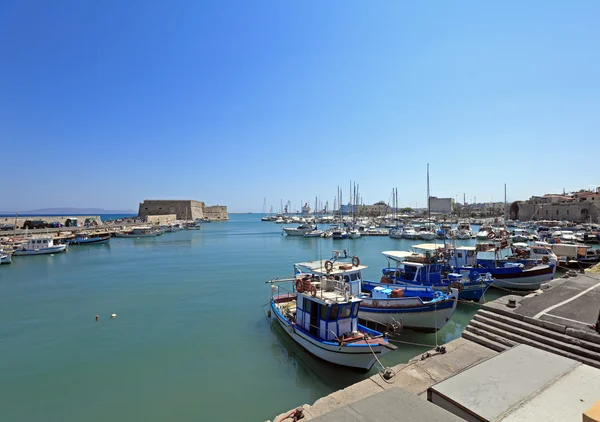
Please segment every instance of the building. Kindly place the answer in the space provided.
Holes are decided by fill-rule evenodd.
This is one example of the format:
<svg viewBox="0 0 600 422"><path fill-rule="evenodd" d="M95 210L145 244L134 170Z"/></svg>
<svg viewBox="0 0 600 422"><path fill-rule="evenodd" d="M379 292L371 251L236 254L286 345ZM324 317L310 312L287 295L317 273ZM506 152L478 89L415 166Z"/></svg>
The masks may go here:
<svg viewBox="0 0 600 422"><path fill-rule="evenodd" d="M430 196L429 201L429 205L431 212L438 213L449 214L454 211L454 198L438 198L434 196Z"/></svg>
<svg viewBox="0 0 600 422"><path fill-rule="evenodd" d="M591 222L598 223L600 219L600 187L593 191L582 191L566 194L547 194L543 196L532 196L529 200L521 201L516 201L506 206L505 213L505 218L515 220L556 220L578 222Z"/></svg>
<svg viewBox="0 0 600 422"><path fill-rule="evenodd" d="M192 200L145 200L139 204L138 217L144 217L162 215L174 215L176 219L184 220L207 219L213 221L221 221L228 220L228 214L227 207L219 205L213 206L206 206L204 202Z"/></svg>

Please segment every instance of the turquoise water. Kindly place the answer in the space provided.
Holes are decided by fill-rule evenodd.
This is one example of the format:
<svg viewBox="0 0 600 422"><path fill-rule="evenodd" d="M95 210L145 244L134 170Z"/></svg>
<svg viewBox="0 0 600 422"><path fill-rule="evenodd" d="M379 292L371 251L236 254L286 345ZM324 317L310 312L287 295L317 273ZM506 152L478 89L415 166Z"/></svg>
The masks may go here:
<svg viewBox="0 0 600 422"><path fill-rule="evenodd" d="M303 403L312 403L322 396L371 375L333 366L310 356L268 320L261 306L269 300L270 291L265 282L270 277L291 275L293 262L330 257L331 249L346 249L371 267L364 271L368 277L377 278L386 262L380 251L407 248L414 242L378 237L339 241L281 236L281 226L261 221L259 215L233 215L230 222L205 224L203 230L168 233L158 238L126 239L113 238L109 246L72 246L67 253L52 256L14 257L13 264L0 267L0 410L3 421L130 421L265 420ZM437 335L440 344L457 337L478 307L460 304L451 322ZM398 350L382 358L385 365L401 363L429 348L401 344ZM405 334L400 340L435 345L436 335ZM500 293L490 292L487 297L497 297Z"/></svg>

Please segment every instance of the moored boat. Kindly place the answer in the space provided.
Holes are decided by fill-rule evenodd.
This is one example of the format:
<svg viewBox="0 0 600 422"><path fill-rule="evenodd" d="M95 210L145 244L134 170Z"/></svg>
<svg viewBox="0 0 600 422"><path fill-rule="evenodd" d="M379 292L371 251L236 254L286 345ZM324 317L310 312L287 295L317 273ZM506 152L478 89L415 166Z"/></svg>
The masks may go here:
<svg viewBox="0 0 600 422"><path fill-rule="evenodd" d="M1 250L0 251L0 265L3 264L10 264L12 261L11 257L12 258L11 254L5 252Z"/></svg>
<svg viewBox="0 0 600 422"><path fill-rule="evenodd" d="M106 233L77 233L74 239L67 240L70 245L78 245L99 244L105 244L110 242L110 234Z"/></svg>
<svg viewBox="0 0 600 422"><path fill-rule="evenodd" d="M308 233L314 230L314 226L307 224L302 224L297 227L284 227L283 230L288 236L303 236L307 233Z"/></svg>
<svg viewBox="0 0 600 422"><path fill-rule="evenodd" d="M155 237L160 234L163 234L163 232L160 232L149 226L141 226L139 227L134 227L128 230L124 230L116 233L114 237L127 238L134 238L151 237Z"/></svg>
<svg viewBox="0 0 600 422"><path fill-rule="evenodd" d="M358 315L361 299L356 297L359 288L352 292L348 283L330 278L321 266L323 261L297 263L294 267L296 275L292 278L276 279L268 281L272 286L271 312L286 333L308 352L326 361L339 365L369 370L380 357L389 352L396 349L383 334L358 324ZM347 270L340 269L338 264L337 271L344 275ZM292 285L286 290L285 284Z"/></svg>
<svg viewBox="0 0 600 422"><path fill-rule="evenodd" d="M55 245L53 237L37 237L28 239L27 243L23 244L20 248L14 250L13 255L16 256L38 255L45 254L52 254L62 252L67 250L67 245L61 244Z"/></svg>

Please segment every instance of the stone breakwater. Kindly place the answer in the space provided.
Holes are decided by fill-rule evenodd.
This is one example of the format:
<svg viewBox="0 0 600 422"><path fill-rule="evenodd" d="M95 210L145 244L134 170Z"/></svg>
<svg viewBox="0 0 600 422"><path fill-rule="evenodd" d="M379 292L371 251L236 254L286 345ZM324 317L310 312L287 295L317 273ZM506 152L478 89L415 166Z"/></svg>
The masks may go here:
<svg viewBox="0 0 600 422"><path fill-rule="evenodd" d="M21 229L26 221L37 221L41 220L47 223L53 223L55 222L60 224L65 225L67 219L76 219L80 225L84 223L87 219L92 220L96 220L99 225L103 223L99 215L82 215L80 216L20 216L16 218L8 216L6 217L0 217L0 225L8 224L15 225L17 229Z"/></svg>

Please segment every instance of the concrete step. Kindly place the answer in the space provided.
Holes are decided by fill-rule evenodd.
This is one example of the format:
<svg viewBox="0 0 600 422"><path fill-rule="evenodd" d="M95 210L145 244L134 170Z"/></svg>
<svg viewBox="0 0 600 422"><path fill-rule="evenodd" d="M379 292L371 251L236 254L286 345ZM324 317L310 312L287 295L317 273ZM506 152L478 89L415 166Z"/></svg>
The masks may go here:
<svg viewBox="0 0 600 422"><path fill-rule="evenodd" d="M487 337L478 335L473 332L465 330L462 334L462 337L466 339L498 352L502 352L510 348L500 343L494 341Z"/></svg>
<svg viewBox="0 0 600 422"><path fill-rule="evenodd" d="M592 349L585 348L585 345L577 345L557 339L543 332L541 333L533 329L540 328L524 322L520 321L511 320L504 322L489 317L482 314L477 313L472 322L481 322L487 325L528 338L541 343L547 344L553 347L600 362L600 353Z"/></svg>
<svg viewBox="0 0 600 422"><path fill-rule="evenodd" d="M483 330L475 325L469 324L464 330L479 336L484 337L492 341L497 344L501 345L505 349L507 349L516 346L518 343L499 335L497 335L486 330Z"/></svg>
<svg viewBox="0 0 600 422"><path fill-rule="evenodd" d="M474 317L475 319L483 317L507 324L519 328L531 331L531 332L562 342L572 345L581 347L595 352L600 354L600 344L584 340L565 334L536 325L530 323L524 320L523 321L509 317L504 314L495 313L488 310L480 309Z"/></svg>
<svg viewBox="0 0 600 422"><path fill-rule="evenodd" d="M520 344L526 344L530 346L576 360L583 363L600 369L600 359L594 359L568 351L560 347L565 344L556 342L552 345L548 344L544 342L538 341L541 336L525 331L523 335L510 331L505 328L500 328L496 326L485 323L486 322L472 320L470 324L476 328L508 339ZM525 330L514 329L514 331L523 331ZM538 339L534 341L533 336Z"/></svg>

